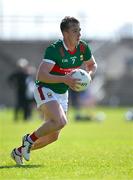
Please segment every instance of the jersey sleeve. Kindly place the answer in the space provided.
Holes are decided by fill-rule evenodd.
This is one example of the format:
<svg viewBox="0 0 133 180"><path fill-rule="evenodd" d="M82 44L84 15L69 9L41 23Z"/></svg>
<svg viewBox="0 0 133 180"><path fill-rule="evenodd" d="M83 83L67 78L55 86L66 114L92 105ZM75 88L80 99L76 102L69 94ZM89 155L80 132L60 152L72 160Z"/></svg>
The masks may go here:
<svg viewBox="0 0 133 180"><path fill-rule="evenodd" d="M57 60L56 57L57 57L56 54L58 52L56 52L54 47L53 46L49 46L45 51L44 56L44 60L47 59L45 60L50 60L52 63L52 60L55 64Z"/></svg>

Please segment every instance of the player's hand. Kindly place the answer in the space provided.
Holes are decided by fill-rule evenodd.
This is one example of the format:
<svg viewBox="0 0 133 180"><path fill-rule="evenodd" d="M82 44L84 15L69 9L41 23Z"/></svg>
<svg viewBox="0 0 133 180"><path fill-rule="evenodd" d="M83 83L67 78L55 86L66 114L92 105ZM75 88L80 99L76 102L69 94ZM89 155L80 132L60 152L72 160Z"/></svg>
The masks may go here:
<svg viewBox="0 0 133 180"><path fill-rule="evenodd" d="M68 74L64 76L64 83L68 85L71 89L75 90L76 89L78 84L80 84L81 79L80 81L80 79L76 79L71 76L71 74Z"/></svg>

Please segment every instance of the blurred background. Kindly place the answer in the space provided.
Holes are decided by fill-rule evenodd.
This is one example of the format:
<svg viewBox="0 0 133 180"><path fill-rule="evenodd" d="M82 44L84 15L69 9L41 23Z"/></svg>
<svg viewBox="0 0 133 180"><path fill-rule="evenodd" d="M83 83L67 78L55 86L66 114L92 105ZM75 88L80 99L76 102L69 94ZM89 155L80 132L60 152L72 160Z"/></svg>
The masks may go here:
<svg viewBox="0 0 133 180"><path fill-rule="evenodd" d="M130 0L117 1L113 0L103 0L99 1L81 0L83 1L75 0L71 1L57 0L37 0L25 0L21 1L17 0L0 0L0 75L0 107L13 107L15 103L15 97L14 90L9 86L8 78L10 75L16 68L17 61L23 58L28 60L30 64L35 70L42 60L45 48L52 42L62 37L59 26L61 21L64 16L73 16L79 19L81 23L81 37L88 42L98 64L98 69L92 84L85 94L80 94L81 98L79 100L81 105L93 105L120 106L124 106L133 107L133 14L131 2Z"/></svg>

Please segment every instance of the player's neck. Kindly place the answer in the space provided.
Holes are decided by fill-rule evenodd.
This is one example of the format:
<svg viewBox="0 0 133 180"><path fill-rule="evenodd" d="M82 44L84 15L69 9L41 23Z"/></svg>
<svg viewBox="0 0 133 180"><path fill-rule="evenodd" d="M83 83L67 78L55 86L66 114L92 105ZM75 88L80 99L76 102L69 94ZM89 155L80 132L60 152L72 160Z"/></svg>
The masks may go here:
<svg viewBox="0 0 133 180"><path fill-rule="evenodd" d="M74 51L76 46L74 45L76 44L74 44L69 41L65 39L63 40L67 49L67 50L72 51Z"/></svg>

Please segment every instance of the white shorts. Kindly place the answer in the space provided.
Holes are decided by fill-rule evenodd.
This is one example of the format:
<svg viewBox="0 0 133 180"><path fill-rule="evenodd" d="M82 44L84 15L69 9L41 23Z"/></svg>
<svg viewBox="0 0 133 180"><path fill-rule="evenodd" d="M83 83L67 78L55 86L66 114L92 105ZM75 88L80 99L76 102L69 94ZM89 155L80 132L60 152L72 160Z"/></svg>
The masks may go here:
<svg viewBox="0 0 133 180"><path fill-rule="evenodd" d="M42 87L38 86L40 87L35 86L34 93L34 97L35 99L37 104L37 108L39 108L41 105L46 103L50 101L56 100L62 107L65 112L67 112L68 106L68 90L66 93L62 94L58 94L54 92L50 89L45 87Z"/></svg>

